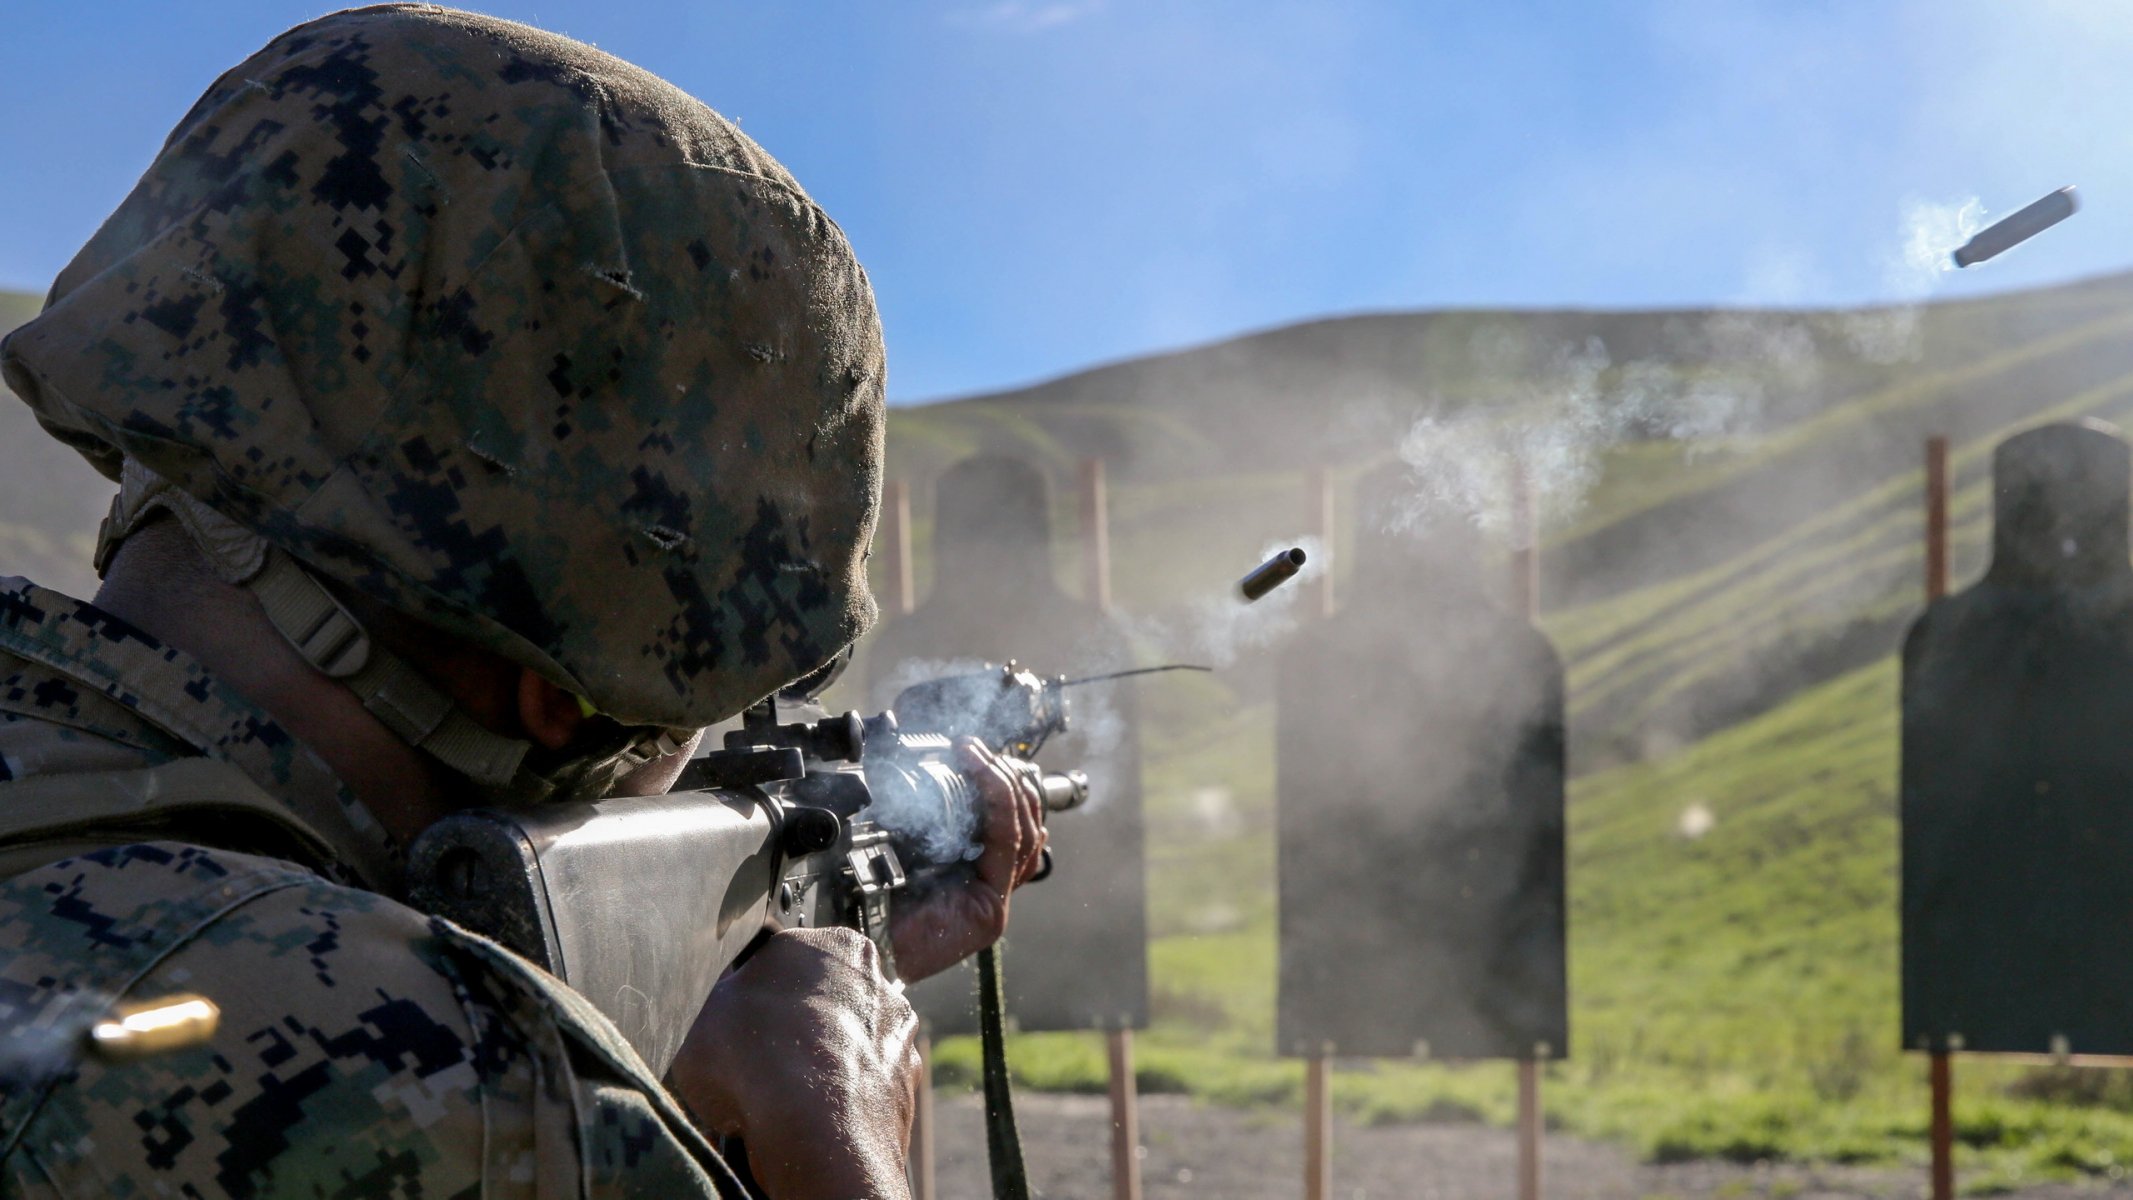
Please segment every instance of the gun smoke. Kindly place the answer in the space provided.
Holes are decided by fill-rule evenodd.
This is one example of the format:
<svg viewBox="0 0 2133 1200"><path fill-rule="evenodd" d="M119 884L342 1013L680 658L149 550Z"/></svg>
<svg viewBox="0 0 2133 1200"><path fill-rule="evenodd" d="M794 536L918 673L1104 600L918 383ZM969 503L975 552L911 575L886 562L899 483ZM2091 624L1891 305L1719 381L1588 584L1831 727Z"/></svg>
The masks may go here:
<svg viewBox="0 0 2133 1200"><path fill-rule="evenodd" d="M1088 775L1089 799L1078 812L1100 811L1106 798L1122 781L1126 722L1114 703L1114 685L1092 684L1071 690L1068 735L1075 739L1080 753L1060 761ZM979 852L979 812L974 808L946 809L918 802L916 794L878 794L872 815L885 829L918 845L931 861L944 862L974 859ZM913 685L952 676L997 674L1002 665L972 658L950 659L905 659L893 665L880 678L880 692L890 697ZM982 689L970 693L968 710L939 714L951 721L970 726L978 725L986 712ZM1048 678L1060 678L1061 672L1047 671ZM1037 668L1046 664L1021 664Z"/></svg>
<svg viewBox="0 0 2133 1200"><path fill-rule="evenodd" d="M1404 523L1451 514L1465 517L1489 532L1506 535L1514 470L1533 481L1545 518L1563 519L1576 511L1594 486L1604 452L1631 442L1679 442L1690 457L1724 450L1791 416L1801 397L1817 397L1829 383L1811 322L1752 310L1665 317L1660 335L1664 356L1618 358L1599 335L1536 346L1492 325L1477 330L1467 349L1476 375L1508 389L1469 397L1441 390L1418 397L1422 409L1401 440L1399 454L1421 477ZM1848 349L1877 365L1911 361L1920 355L1920 305L1954 270L1950 254L1983 225L1984 206L1974 197L1954 202L1906 201L1891 246L1883 255L1883 287L1898 303L1838 315L1838 324Z"/></svg>
<svg viewBox="0 0 2133 1200"><path fill-rule="evenodd" d="M951 808L919 803L920 792L905 794L878 794L870 813L886 830L919 846L930 860L943 863L975 858L980 850L977 842L979 813L975 808ZM884 679L881 690L890 695L930 679L998 670L998 665L975 659L933 660L914 659L896 664ZM959 715L973 722L983 714L975 711Z"/></svg>
<svg viewBox="0 0 2133 1200"><path fill-rule="evenodd" d="M1983 227L1985 210L1981 200L1974 196L1946 203L1913 198L1901 207L1896 248L1884 256L1882 287L1896 300L1891 305L1849 313L1842 321L1849 347L1868 361L1885 364L1917 361L1922 356L1922 305L1955 268L1953 253Z"/></svg>
<svg viewBox="0 0 2133 1200"><path fill-rule="evenodd" d="M1708 450L1757 430L1765 397L1760 385L1682 378L1679 372L1649 361L1614 365L1604 342L1595 337L1558 350L1514 402L1500 406L1444 404L1414 420L1400 440L1396 454L1408 469L1412 491L1380 516L1389 532L1419 533L1448 521L1462 522L1522 550L1527 534L1512 519L1528 490L1542 523L1563 520L1580 508L1598 480L1607 451L1631 441L1667 440ZM1706 322L1700 336L1766 368L1768 374L1796 384L1814 372L1813 350L1803 334L1761 330L1737 318L1718 317Z"/></svg>

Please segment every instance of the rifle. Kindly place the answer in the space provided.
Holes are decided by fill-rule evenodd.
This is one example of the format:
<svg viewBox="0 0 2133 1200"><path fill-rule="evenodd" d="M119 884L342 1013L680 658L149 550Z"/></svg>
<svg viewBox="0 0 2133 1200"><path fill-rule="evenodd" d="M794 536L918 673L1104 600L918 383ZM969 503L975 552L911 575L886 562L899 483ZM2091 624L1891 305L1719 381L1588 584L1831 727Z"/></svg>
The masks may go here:
<svg viewBox="0 0 2133 1200"><path fill-rule="evenodd" d="M950 761L954 737L974 736L1037 789L1048 812L1068 811L1089 799L1087 777L1078 770L1050 774L1030 760L1049 737L1069 727L1068 687L1113 675L1077 680L1041 677L1010 663L926 681L903 690L888 712L781 723L778 694L752 706L720 750L691 761L671 794L512 810L477 809L451 814L420 834L408 851L410 903L491 937L561 978L610 1018L657 1075L664 1075L716 981L768 927L848 926L873 940L886 974L896 977L890 930L893 903L968 870L979 818L977 788ZM980 980L988 1128L996 1195L1017 1200L1028 1195L1008 1092L997 959L981 951ZM727 1145L728 1159L747 1181L745 1148Z"/></svg>
<svg viewBox="0 0 2133 1200"><path fill-rule="evenodd" d="M612 1020L657 1075L666 1071L714 984L767 926L848 926L869 936L893 979L890 921L894 904L969 869L963 855L976 849L977 790L952 762L952 738L974 736L1038 789L1052 813L1079 807L1089 796L1081 771L1048 772L1029 760L1049 737L1070 727L1066 688L1089 681L1042 677L1012 663L918 683L900 693L889 711L781 723L780 696L752 706L721 749L692 761L671 794L513 809L483 808L456 812L425 829L408 850L410 903L490 937L563 979Z"/></svg>

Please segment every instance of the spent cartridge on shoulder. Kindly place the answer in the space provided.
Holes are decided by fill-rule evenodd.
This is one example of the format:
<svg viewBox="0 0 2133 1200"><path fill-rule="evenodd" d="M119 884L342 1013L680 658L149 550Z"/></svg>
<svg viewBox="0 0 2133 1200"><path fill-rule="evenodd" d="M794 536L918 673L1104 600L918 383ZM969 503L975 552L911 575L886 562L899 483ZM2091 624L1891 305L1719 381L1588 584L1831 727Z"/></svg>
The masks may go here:
<svg viewBox="0 0 2133 1200"><path fill-rule="evenodd" d="M203 1044L212 1038L219 1024L220 1010L212 1001L196 994L179 994L148 1001L122 1005L87 1031L88 1047L94 1055L108 1061L129 1061Z"/></svg>

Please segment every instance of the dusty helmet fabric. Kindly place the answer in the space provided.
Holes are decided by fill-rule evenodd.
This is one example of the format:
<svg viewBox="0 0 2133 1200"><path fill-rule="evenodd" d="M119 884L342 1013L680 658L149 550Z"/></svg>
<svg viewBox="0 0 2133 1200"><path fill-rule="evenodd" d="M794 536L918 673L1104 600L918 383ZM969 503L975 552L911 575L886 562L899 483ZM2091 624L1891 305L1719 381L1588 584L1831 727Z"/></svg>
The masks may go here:
<svg viewBox="0 0 2133 1200"><path fill-rule="evenodd" d="M627 723L708 725L819 665L872 621L863 565L879 498L883 354L871 291L842 234L775 161L711 110L653 75L579 43L508 22L434 7L394 5L338 13L289 31L218 80L181 123L143 179L58 279L44 312L0 347L6 379L46 426L111 476L129 456L328 576L537 671Z"/></svg>

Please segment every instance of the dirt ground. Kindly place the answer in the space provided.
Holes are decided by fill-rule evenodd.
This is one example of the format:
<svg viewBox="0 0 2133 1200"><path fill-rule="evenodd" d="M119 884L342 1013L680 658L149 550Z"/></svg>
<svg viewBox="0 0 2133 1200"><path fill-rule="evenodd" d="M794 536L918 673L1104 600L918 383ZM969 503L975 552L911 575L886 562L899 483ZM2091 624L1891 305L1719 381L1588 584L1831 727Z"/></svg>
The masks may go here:
<svg viewBox="0 0 2133 1200"><path fill-rule="evenodd" d="M1144 1200L1295 1200L1302 1195L1302 1136L1295 1114L1246 1112L1198 1105L1185 1097L1162 1095L1141 1098ZM1661 1166L1640 1164L1620 1148L1552 1134L1545 1143L1542 1191L1547 1200L1637 1200L1780 1197L1796 1200L1845 1200L1924 1197L1924 1171L1696 1163ZM1515 1192L1514 1141L1509 1131L1470 1125L1421 1125L1369 1128L1339 1125L1334 1132L1334 1200L1503 1200ZM1102 1097L1022 1093L1015 1102L1032 1183L1044 1200L1111 1200L1108 1101ZM937 1200L982 1200L990 1195L980 1105L974 1096L942 1096L936 1106ZM2133 1196L2133 1184L2108 1189L2053 1187L2010 1193L2019 1200L2097 1200Z"/></svg>

